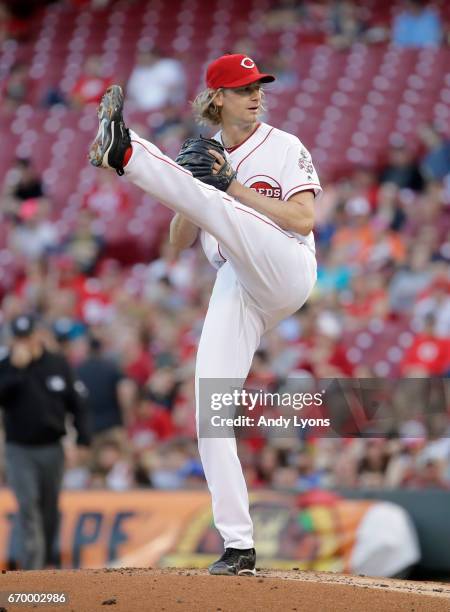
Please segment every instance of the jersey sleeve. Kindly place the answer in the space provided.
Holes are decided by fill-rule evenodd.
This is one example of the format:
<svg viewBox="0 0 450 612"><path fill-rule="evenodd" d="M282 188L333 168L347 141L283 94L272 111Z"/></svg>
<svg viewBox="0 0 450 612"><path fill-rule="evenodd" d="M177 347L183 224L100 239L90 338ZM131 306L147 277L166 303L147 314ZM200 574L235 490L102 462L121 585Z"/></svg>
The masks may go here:
<svg viewBox="0 0 450 612"><path fill-rule="evenodd" d="M289 147L286 156L282 174L282 186L283 200L287 200L297 192L309 190L313 190L316 197L322 190L318 176L314 166L309 152L299 140Z"/></svg>

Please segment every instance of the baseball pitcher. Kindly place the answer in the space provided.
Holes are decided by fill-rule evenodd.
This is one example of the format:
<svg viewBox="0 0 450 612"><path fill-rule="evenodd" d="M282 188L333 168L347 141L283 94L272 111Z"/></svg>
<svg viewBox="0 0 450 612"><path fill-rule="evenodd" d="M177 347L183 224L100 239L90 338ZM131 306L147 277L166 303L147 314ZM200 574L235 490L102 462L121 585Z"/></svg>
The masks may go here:
<svg viewBox="0 0 450 612"><path fill-rule="evenodd" d="M315 283L317 269L313 234L315 198L322 189L309 153L297 137L259 121L263 105L263 84L274 80L273 76L261 73L252 59L240 54L221 56L208 66L206 77L207 89L197 97L194 107L200 118L220 129L213 139L188 139L175 162L166 156L154 145L126 128L123 118L123 94L120 86L114 85L106 91L98 111L99 129L90 149L90 160L93 165L113 169L176 212L171 225L171 241L182 248L191 246L200 230L202 245L207 257L218 271L199 345L196 364L197 432L199 417L199 379L245 379L263 334L300 308L307 299ZM208 568L211 574L234 575L254 575L256 559L247 490L234 437L221 438L199 437L198 446L212 500L214 522L224 540L225 554Z"/></svg>

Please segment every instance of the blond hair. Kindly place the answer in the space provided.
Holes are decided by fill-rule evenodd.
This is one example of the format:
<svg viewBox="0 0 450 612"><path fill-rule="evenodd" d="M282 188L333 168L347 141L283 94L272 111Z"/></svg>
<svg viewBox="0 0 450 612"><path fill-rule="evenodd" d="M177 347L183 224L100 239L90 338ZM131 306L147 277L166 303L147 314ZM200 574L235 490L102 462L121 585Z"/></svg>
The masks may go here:
<svg viewBox="0 0 450 612"><path fill-rule="evenodd" d="M221 107L217 106L214 101L217 94L223 90L223 88L215 89L210 89L210 88L200 92L191 104L194 116L197 122L202 125L207 125L209 124L215 126L221 124ZM261 111L265 111L264 99L264 90L261 88Z"/></svg>
<svg viewBox="0 0 450 612"><path fill-rule="evenodd" d="M203 125L211 124L214 125L220 125L221 121L221 108L215 104L214 99L221 90L222 89L206 89L199 93L191 104L196 121Z"/></svg>

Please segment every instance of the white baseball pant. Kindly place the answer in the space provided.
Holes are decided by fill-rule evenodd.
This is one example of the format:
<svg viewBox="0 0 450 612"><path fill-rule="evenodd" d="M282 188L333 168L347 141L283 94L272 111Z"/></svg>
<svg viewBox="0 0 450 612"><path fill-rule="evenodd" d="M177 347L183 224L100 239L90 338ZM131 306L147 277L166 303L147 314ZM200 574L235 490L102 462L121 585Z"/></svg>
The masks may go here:
<svg viewBox="0 0 450 612"><path fill-rule="evenodd" d="M130 181L215 237L227 262L219 269L204 324L198 349L196 365L196 408L197 430L199 418L198 383L201 378L246 379L262 334L301 307L311 292L316 279L316 262L314 254L305 246L280 228L270 219L235 200L226 194L193 178L191 174L162 153L156 146L131 132L133 152L124 172ZM253 548L253 528L250 516L247 488L237 452L235 438L199 438L198 446L208 486L211 493L215 525L223 538L225 547L244 549Z"/></svg>

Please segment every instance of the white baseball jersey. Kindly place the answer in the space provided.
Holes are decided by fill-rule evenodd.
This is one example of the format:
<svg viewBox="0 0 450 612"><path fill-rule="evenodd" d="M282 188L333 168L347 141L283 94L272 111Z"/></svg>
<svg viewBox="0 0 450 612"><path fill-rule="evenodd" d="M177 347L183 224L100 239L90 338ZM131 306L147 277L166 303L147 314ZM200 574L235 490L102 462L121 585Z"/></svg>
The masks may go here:
<svg viewBox="0 0 450 612"><path fill-rule="evenodd" d="M283 230L268 218L220 191L193 178L190 172L176 164L156 147L130 130L133 153L125 169L126 177L152 197L164 203L202 229L207 241L212 240L220 262L226 260L218 269L198 348L195 374L198 447L212 499L214 521L223 539L225 548L249 549L253 547L253 528L245 479L237 452L236 439L232 436L202 435L201 424L209 414L210 406L202 397L200 389L205 380L245 380L251 367L252 359L263 335L286 317L297 311L309 296L316 280L317 268L312 237L298 237ZM297 139L262 123L246 142L228 153L242 183L268 195L286 200L294 193L307 189L321 190L308 153Z"/></svg>
<svg viewBox="0 0 450 612"><path fill-rule="evenodd" d="M321 190L320 183L309 152L297 137L264 123L260 123L254 132L242 143L226 151L226 156L233 168L237 173L237 180L245 186L254 189L263 195L285 201L298 192L308 190L314 190L316 197ZM203 249L209 261L215 268L219 268L226 260L219 244L215 238L201 229L200 239ZM315 253L314 237L312 232L306 236L289 232L301 242L306 244L311 251ZM221 130L213 137L223 144Z"/></svg>

